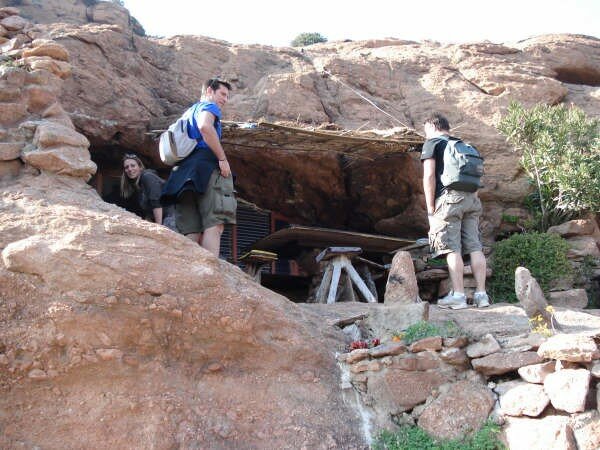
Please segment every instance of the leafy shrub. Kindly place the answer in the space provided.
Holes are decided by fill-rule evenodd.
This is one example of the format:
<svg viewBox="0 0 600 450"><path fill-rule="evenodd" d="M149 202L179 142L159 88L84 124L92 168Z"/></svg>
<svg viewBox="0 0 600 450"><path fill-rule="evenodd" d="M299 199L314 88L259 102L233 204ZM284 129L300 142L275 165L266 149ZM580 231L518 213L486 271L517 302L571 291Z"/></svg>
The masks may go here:
<svg viewBox="0 0 600 450"><path fill-rule="evenodd" d="M600 122L598 118L588 118L582 110L576 107L538 105L528 110L518 103L513 103L509 106L507 115L502 119L498 127L515 149L522 152L521 164L536 187L536 192L529 204L539 213L534 215L536 222L532 224L537 231L545 231L550 226L588 212L600 212Z"/></svg>
<svg viewBox="0 0 600 450"><path fill-rule="evenodd" d="M291 45L294 47L308 46L313 44L327 42L327 38L326 38L319 33L314 32L312 33L302 33L297 36L292 40Z"/></svg>
<svg viewBox="0 0 600 450"><path fill-rule="evenodd" d="M500 427L488 421L479 431L463 439L443 440L437 440L429 435L423 430L415 426L404 425L396 432L385 431L381 432L371 447L375 450L476 450L503 450L506 448L499 439Z"/></svg>
<svg viewBox="0 0 600 450"><path fill-rule="evenodd" d="M437 336L446 337L459 335L461 331L454 321L447 321L440 327L426 321L420 321L410 326L409 326L403 334L403 341L407 344L417 341L426 337Z"/></svg>
<svg viewBox="0 0 600 450"><path fill-rule="evenodd" d="M571 267L567 258L568 243L558 235L535 232L534 233L516 234L505 240L495 243L491 264L493 272L489 287L492 297L497 301L518 302L515 292L515 269L519 266L526 267L538 282L543 291L547 291L551 281L571 273Z"/></svg>

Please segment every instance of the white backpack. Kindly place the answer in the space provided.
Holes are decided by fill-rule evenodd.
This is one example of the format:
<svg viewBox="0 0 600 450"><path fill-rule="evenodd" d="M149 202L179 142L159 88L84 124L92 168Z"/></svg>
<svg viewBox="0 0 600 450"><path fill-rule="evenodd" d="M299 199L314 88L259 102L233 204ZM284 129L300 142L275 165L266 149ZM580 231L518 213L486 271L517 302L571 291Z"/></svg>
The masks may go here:
<svg viewBox="0 0 600 450"><path fill-rule="evenodd" d="M160 135L159 144L159 152L162 162L167 165L172 166L191 154L198 143L198 139L190 137L187 130L188 123L191 118L192 122L192 128L197 131L197 126L194 114L198 105L197 103L185 111L183 115L164 132Z"/></svg>

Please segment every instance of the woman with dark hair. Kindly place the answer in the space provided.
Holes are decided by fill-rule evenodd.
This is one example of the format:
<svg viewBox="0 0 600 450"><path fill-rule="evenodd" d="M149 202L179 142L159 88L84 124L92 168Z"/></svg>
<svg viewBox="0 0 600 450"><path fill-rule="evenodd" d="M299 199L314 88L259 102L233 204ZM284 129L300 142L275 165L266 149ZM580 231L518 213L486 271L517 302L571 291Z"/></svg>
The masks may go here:
<svg viewBox="0 0 600 450"><path fill-rule="evenodd" d="M163 207L160 203L160 198L164 181L152 170L146 169L140 158L134 154L125 154L123 158L123 171L120 184L121 196L126 199L130 199L135 197L143 213L143 217L147 220L164 225L176 231L174 211L174 207Z"/></svg>

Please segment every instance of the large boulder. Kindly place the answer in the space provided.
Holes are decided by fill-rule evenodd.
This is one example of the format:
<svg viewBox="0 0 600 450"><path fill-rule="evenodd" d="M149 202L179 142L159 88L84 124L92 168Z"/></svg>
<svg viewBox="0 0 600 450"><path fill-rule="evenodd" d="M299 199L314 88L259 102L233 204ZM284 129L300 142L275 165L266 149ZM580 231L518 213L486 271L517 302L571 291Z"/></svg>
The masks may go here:
<svg viewBox="0 0 600 450"><path fill-rule="evenodd" d="M343 347L343 332L323 323L320 317L259 286L235 267L217 259L192 242L162 226L145 222L117 207L105 203L80 179L49 174L23 176L0 191L0 297L6 300L0 309L0 410L11 412L0 416L0 448L15 448L21 441L37 447L125 448L131 446L162 448L198 446L205 448L319 448L334 447L363 448L366 440L358 413L344 401L339 387L340 375L333 353ZM72 429L85 429L86 433L73 433Z"/></svg>

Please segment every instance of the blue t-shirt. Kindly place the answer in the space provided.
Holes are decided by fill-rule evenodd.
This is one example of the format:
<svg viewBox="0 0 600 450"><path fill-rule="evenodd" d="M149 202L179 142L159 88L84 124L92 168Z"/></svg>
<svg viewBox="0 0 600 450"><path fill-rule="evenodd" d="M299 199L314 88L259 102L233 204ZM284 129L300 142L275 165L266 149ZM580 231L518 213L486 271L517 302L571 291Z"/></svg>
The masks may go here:
<svg viewBox="0 0 600 450"><path fill-rule="evenodd" d="M198 126L200 116L203 111L207 111L211 113L215 116L214 126L220 141L222 135L221 116L221 112L219 108L215 103L209 102L200 102L193 105L189 110L190 118L188 121L188 133L191 138L196 138L198 143L194 151L187 157L174 166L167 181L163 187L161 198L162 205L169 205L175 203L179 194L186 190L190 190L200 193L204 193L210 177L213 171L218 168L218 159L203 139Z"/></svg>

